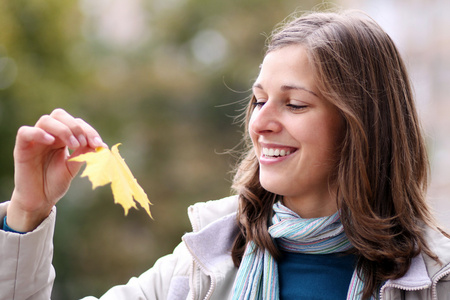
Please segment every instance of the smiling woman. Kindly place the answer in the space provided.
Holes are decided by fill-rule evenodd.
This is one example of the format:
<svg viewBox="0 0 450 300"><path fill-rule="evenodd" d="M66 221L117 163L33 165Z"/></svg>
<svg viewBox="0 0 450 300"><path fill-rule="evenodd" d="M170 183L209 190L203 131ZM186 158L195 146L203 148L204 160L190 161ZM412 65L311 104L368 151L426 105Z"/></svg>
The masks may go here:
<svg viewBox="0 0 450 300"><path fill-rule="evenodd" d="M428 161L407 72L397 49L387 34L366 15L354 12L312 13L296 18L274 31L247 107L245 139L249 147L238 165L233 184L237 195L219 200L196 204L188 209L194 232L187 233L172 255L165 256L138 278L132 278L126 285L113 287L100 299L208 299L275 299L447 299L450 294L450 238L435 223L425 200L427 181ZM54 275L51 263L55 205L67 190L80 165L70 160L69 148L74 150L72 156L92 151L99 146L105 147L97 131L84 121L58 109L39 119L35 126L19 128L14 152L15 166L15 188L10 202L0 205L3 228L0 232L0 281L1 299L49 299Z"/></svg>
<svg viewBox="0 0 450 300"><path fill-rule="evenodd" d="M320 217L330 215L336 212L337 208L335 199L337 186L332 181L337 162L337 149L342 141L344 125L342 116L336 107L327 101L321 98L305 49L296 45L282 48L268 54L265 58L253 89L254 97L254 107L249 123L249 132L255 152L260 164L259 179L263 188L276 194L283 195L283 203L292 210L304 218Z"/></svg>
<svg viewBox="0 0 450 300"><path fill-rule="evenodd" d="M311 216L328 223L327 215L338 214L341 219L331 227L341 227L351 247L356 263L349 289L337 290L328 286L316 285L318 292L310 295L304 288L294 294L299 298L328 297L321 292L331 289L343 296L330 298L363 299L380 296L385 299L402 295L402 290L419 292L407 294L412 298L427 299L438 292L423 287L431 287L430 277L410 272L417 268L426 269L422 261L437 262L443 259L430 232L441 233L434 221L425 199L427 184L428 160L407 72L398 51L389 36L369 17L360 12L346 11L339 13L315 13L292 19L278 28L270 38L265 58L259 75L253 87L253 95L246 114L248 150L238 168L233 185L240 196L238 216L240 232L235 241L232 254L235 265L239 267L238 280L246 282L246 286L255 286L261 278L253 275L258 261L264 261L261 274L277 273L277 262L281 270L287 270L286 265L295 265L296 259L285 253L312 253L302 247L318 244L317 236L323 236L324 232L304 236L300 234L291 236L290 219L305 225ZM280 293L281 298L288 297L304 278L295 271L260 287L261 293ZM406 273L417 281L423 280L424 285L412 287L401 280ZM446 255L439 273L442 279L450 272ZM337 246L346 242L341 240L332 247L322 249L325 254L334 253ZM449 251L448 235L444 234L441 244ZM286 208L291 210L289 217L280 218ZM285 156L274 155L277 150L285 150ZM290 224L282 229L278 228L282 223ZM345 272L338 275L349 279ZM449 285L443 295L450 293ZM284 279L293 277L290 284ZM239 291L246 295L245 287Z"/></svg>

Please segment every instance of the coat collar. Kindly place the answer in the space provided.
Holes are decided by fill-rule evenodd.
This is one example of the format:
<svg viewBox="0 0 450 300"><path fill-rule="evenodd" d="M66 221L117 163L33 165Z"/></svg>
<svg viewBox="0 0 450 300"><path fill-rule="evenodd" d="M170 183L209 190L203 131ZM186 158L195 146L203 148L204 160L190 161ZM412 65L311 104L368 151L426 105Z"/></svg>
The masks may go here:
<svg viewBox="0 0 450 300"><path fill-rule="evenodd" d="M239 230L236 217L238 208L238 196L235 195L218 200L205 202L199 202L188 208L188 214L193 228L193 232L183 235L183 240L196 261L204 270L210 274L217 271L222 274L225 269L235 268L230 255L232 245Z"/></svg>
<svg viewBox="0 0 450 300"><path fill-rule="evenodd" d="M425 231L425 237L428 245L433 253L438 256L440 262L436 262L435 260L424 253L422 253L412 259L411 265L408 271L403 277L393 280L389 280L382 286L381 291L382 299L385 292L391 288L407 291L416 291L434 287L441 278L450 274L450 240L440 232L438 230L427 227Z"/></svg>
<svg viewBox="0 0 450 300"><path fill-rule="evenodd" d="M420 254L413 258L411 262L411 266L404 276L400 278L392 280L388 280L381 288L382 295L386 289L391 288L395 288L407 291L410 291L424 289L431 287L432 282L428 274L425 262L422 254Z"/></svg>
<svg viewBox="0 0 450 300"><path fill-rule="evenodd" d="M239 230L236 219L236 211L223 217L216 221L209 224L197 232L193 232L185 234L182 239L195 259L202 267L206 273L215 272L220 272L225 265L229 266L232 265L232 260L230 254L233 243Z"/></svg>
<svg viewBox="0 0 450 300"><path fill-rule="evenodd" d="M210 273L218 272L223 273L225 265L228 268L232 267L232 263L230 252L232 245L239 230L236 217L237 205L237 197L230 197L221 200L197 204L190 208L189 214L194 228L194 232L188 233L183 236L183 240L196 261L201 265L205 272ZM393 280L388 280L381 289L382 293L387 289L394 288L405 290L419 290L428 288L432 286L436 278L445 272L445 274L450 273L450 240L441 233L428 227L425 232L427 242L431 251L439 257L440 263L435 262L434 260L423 253L412 259L411 266L407 272L403 277ZM202 215L207 211L206 218Z"/></svg>

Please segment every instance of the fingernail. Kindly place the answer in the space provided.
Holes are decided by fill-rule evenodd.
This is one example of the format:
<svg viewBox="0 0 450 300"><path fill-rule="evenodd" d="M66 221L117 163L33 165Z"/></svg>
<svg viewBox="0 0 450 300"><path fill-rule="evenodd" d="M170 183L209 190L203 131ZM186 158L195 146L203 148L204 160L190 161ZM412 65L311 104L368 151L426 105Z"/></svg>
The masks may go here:
<svg viewBox="0 0 450 300"><path fill-rule="evenodd" d="M99 137L95 137L93 140L93 146L96 147L105 147L105 145L101 138Z"/></svg>
<svg viewBox="0 0 450 300"><path fill-rule="evenodd" d="M55 138L51 135L47 133L44 135L44 139L49 142L51 143L55 141Z"/></svg>
<svg viewBox="0 0 450 300"><path fill-rule="evenodd" d="M84 135L79 135L78 138L78 140L81 146L84 147L87 145L87 141Z"/></svg>
<svg viewBox="0 0 450 300"><path fill-rule="evenodd" d="M77 148L81 145L80 144L77 139L73 136L72 135L69 139L69 143L71 148Z"/></svg>

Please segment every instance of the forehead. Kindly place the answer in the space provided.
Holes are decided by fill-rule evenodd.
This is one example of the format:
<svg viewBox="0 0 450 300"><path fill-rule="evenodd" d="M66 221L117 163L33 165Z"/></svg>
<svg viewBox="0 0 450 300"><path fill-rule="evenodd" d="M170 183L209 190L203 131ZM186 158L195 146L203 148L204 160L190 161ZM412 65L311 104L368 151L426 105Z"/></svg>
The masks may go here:
<svg viewBox="0 0 450 300"><path fill-rule="evenodd" d="M261 87L265 90L268 89L283 89L283 87L292 86L303 87L315 93L318 93L312 67L311 66L308 57L307 52L303 46L299 45L291 45L269 52L265 57L261 65L259 75L254 84L255 87Z"/></svg>

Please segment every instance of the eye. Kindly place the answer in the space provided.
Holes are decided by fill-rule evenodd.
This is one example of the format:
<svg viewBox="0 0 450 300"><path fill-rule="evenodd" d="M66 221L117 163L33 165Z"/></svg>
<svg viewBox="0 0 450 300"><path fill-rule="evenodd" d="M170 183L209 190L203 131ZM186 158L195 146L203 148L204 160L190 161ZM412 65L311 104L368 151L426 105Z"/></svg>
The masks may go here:
<svg viewBox="0 0 450 300"><path fill-rule="evenodd" d="M291 110L294 111L300 111L305 109L309 106L305 105L300 105L290 104L285 105Z"/></svg>
<svg viewBox="0 0 450 300"><path fill-rule="evenodd" d="M252 102L252 106L256 108L260 108L267 102L263 100L254 100L256 101Z"/></svg>

